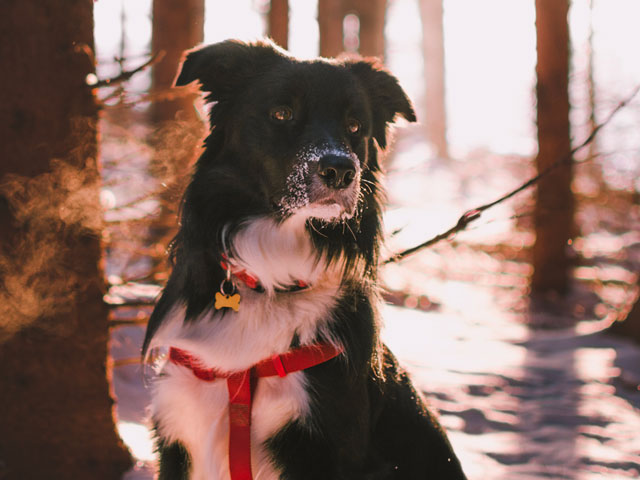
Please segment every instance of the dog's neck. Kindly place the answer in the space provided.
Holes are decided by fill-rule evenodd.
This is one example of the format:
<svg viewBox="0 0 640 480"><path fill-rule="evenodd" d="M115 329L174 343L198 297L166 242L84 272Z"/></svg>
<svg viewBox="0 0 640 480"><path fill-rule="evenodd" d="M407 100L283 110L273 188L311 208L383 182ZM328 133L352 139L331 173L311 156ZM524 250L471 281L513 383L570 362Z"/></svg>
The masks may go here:
<svg viewBox="0 0 640 480"><path fill-rule="evenodd" d="M234 284L240 282L250 289L259 292L264 292L265 290L256 275L243 269L240 269L231 262L225 254L221 263L222 268L227 272L227 278L225 282L230 282ZM298 291L310 288L310 285L305 282L297 279L292 285L284 289L278 289L279 292L289 292Z"/></svg>
<svg viewBox="0 0 640 480"><path fill-rule="evenodd" d="M176 305L167 315L167 319L155 334L149 348L171 346L191 352L202 360L204 365L226 371L243 370L276 352L284 352L291 348L294 337L299 345L311 344L319 339L332 342L332 334L329 328L332 317L328 314L340 297L344 268L337 262L326 263L314 248L304 222L281 222L269 217L254 217L246 221L229 237L225 250L229 267L250 272L261 284L265 292L256 292L240 281L235 284L241 297L238 311L210 308L186 323L186 305ZM280 291L298 281L303 281L313 287L299 292Z"/></svg>
<svg viewBox="0 0 640 480"><path fill-rule="evenodd" d="M267 294L273 294L277 291L299 284L314 285L327 273L327 265L313 248L306 226L306 219L296 216L279 223L270 217L259 217L246 221L231 239L227 249L228 260L232 271L245 271L258 281Z"/></svg>

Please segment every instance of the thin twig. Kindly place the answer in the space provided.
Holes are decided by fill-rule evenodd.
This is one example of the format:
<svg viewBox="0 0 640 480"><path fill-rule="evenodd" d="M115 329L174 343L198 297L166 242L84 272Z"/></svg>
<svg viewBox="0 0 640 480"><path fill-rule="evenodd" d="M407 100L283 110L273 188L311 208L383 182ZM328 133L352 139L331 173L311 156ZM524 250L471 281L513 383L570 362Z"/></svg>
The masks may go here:
<svg viewBox="0 0 640 480"><path fill-rule="evenodd" d="M97 80L96 83L89 85L93 88L99 88L108 86L112 86L130 79L133 75L162 60L165 55L165 51L160 51L144 63L136 68L132 70L124 71L114 77L100 80Z"/></svg>
<svg viewBox="0 0 640 480"><path fill-rule="evenodd" d="M468 225L479 218L484 211L489 209L498 204L503 202L535 184L560 166L571 163L575 154L590 144L595 138L602 128L606 126L620 110L627 106L640 91L640 85L637 85L630 95L623 100L615 107L604 121L594 127L584 141L574 148L565 156L557 160L538 174L527 181L515 189L500 197L494 201L469 210L462 215L454 226L449 229L418 245L395 254L382 262L382 265L398 262L411 255L421 250L431 246L447 238L456 233L466 229Z"/></svg>

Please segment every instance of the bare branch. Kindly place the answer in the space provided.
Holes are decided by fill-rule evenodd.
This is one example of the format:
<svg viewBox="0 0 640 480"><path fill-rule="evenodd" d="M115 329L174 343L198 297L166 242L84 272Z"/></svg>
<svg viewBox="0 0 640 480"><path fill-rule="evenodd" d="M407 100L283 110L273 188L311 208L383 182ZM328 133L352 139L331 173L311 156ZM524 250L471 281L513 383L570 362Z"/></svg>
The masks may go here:
<svg viewBox="0 0 640 480"><path fill-rule="evenodd" d="M194 93L194 89L190 87L171 87L164 89L160 89L152 93L140 94L135 96L133 100L123 101L113 105L105 105L103 106L111 110L126 109L145 103L154 102L168 101L195 94ZM108 100L119 95L119 93L115 92L100 101L104 104Z"/></svg>
<svg viewBox="0 0 640 480"><path fill-rule="evenodd" d="M165 55L165 51L161 51L154 55L147 61L133 70L123 71L118 75L114 77L100 80L96 80L94 83L90 83L89 86L93 88L99 88L108 86L112 86L130 79L133 76L137 73L158 62L162 60Z"/></svg>
<svg viewBox="0 0 640 480"><path fill-rule="evenodd" d="M609 123L619 111L628 105L640 91L640 85L637 85L630 95L623 100L613 109L605 120L594 127L584 141L574 148L565 156L557 160L548 167L515 189L509 192L492 202L488 203L467 211L460 217L455 225L449 229L418 245L397 253L382 262L382 265L398 262L415 253L448 238L458 232L465 230L469 224L478 219L484 211L489 209L498 204L503 202L535 184L559 167L572 162L575 154L583 149L593 141L603 127Z"/></svg>

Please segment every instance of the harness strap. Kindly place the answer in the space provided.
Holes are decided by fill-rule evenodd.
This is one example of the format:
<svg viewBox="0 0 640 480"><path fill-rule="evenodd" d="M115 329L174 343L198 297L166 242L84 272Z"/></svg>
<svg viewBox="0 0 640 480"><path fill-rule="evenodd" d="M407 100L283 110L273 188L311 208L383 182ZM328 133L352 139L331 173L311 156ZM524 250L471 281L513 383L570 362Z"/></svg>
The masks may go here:
<svg viewBox="0 0 640 480"><path fill-rule="evenodd" d="M319 343L297 348L280 355L275 355L258 363L246 370L232 373L221 372L204 366L199 359L186 351L173 347L169 349L169 359L173 363L190 369L197 378L204 381L213 381L217 379L226 379L229 398L229 420L230 424L229 443L229 459L230 475L232 480L252 480L250 428L251 422L252 393L253 387L257 378L275 376L284 377L289 373L303 370L323 363L339 355L344 350L328 343Z"/></svg>

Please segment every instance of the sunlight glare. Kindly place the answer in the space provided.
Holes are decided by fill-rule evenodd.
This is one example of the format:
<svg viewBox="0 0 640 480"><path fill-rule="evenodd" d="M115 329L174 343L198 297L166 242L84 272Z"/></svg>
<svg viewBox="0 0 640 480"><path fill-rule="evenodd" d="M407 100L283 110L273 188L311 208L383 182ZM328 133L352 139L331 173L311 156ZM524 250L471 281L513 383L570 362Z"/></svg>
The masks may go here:
<svg viewBox="0 0 640 480"><path fill-rule="evenodd" d="M454 139L454 152L466 152L481 146L498 153L517 153L530 156L535 150L532 110L536 52L534 3L527 0L490 0L479 2L472 0L444 0L444 25L446 64L447 106L449 125L449 138Z"/></svg>
<svg viewBox="0 0 640 480"><path fill-rule="evenodd" d="M309 59L318 55L319 49L319 30L317 20L317 2L308 0L289 0L290 8L290 12L289 51L298 58Z"/></svg>
<svg viewBox="0 0 640 480"><path fill-rule="evenodd" d="M261 13L252 0L237 0L232 2L221 0L208 0L206 3L205 13L204 44L219 42L228 39L237 39L247 41L253 41L258 39L263 36L265 29L265 21Z"/></svg>
<svg viewBox="0 0 640 480"><path fill-rule="evenodd" d="M150 431L143 425L138 423L126 422L122 421L117 423L118 430L121 437L125 443L129 448L136 459L146 461L150 461L155 459L153 442Z"/></svg>

